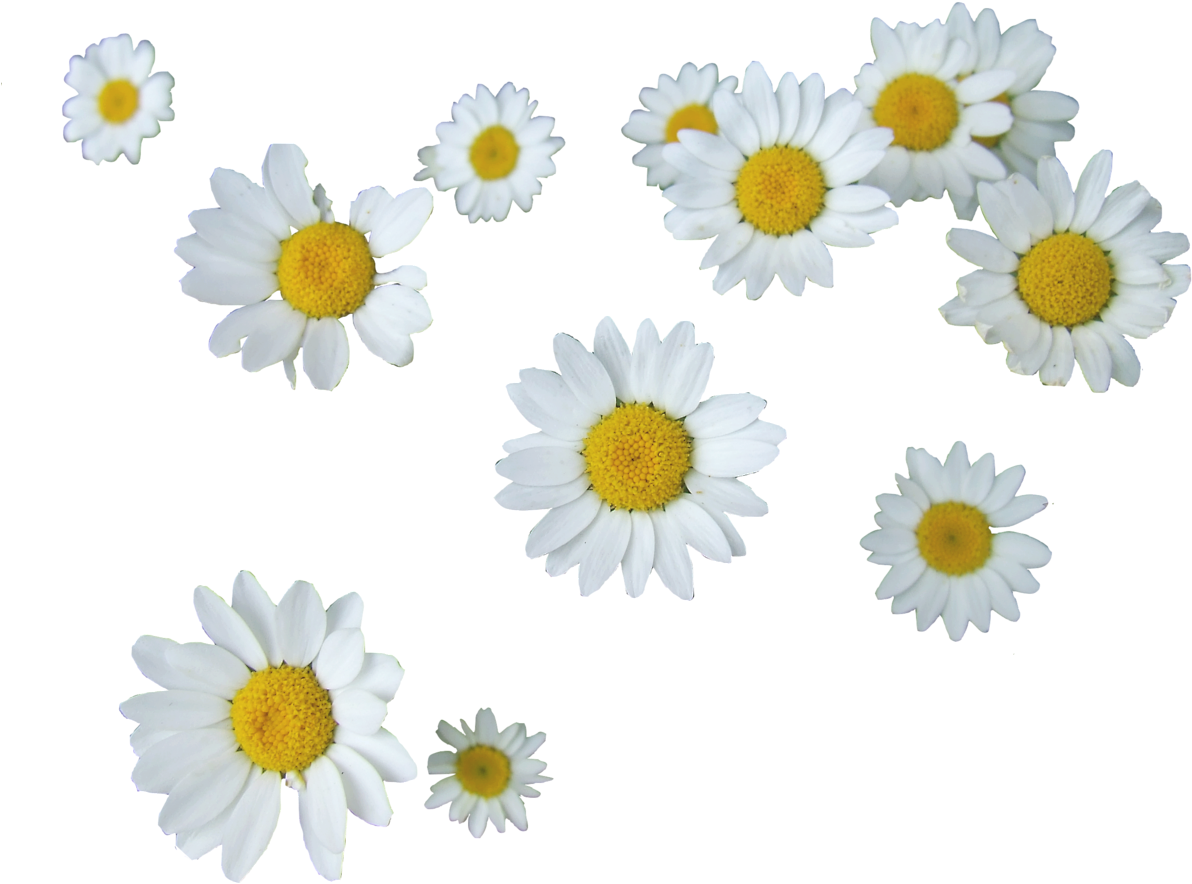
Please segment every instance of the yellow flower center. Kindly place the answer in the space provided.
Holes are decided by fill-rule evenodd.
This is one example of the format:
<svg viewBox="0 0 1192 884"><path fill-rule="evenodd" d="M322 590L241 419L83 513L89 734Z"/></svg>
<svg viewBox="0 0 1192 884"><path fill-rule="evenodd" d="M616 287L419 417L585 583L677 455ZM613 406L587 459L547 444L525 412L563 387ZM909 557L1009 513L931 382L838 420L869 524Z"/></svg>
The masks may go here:
<svg viewBox="0 0 1192 884"><path fill-rule="evenodd" d="M1006 133L992 136L972 136L973 141L991 149L997 146L1001 139ZM1010 102L1008 95L1003 93L990 100L990 101L1009 106Z"/></svg>
<svg viewBox="0 0 1192 884"><path fill-rule="evenodd" d="M593 489L606 502L614 508L632 510L653 510L682 494L684 476L690 468L691 441L680 422L669 418L662 412L647 404L619 404L615 410L592 427L584 441L584 455Z"/></svg>
<svg viewBox="0 0 1192 884"><path fill-rule="evenodd" d="M309 667L299 668L283 665L254 672L245 686L238 691L232 700L231 717L235 738L251 761L263 768L280 772L303 771L331 745L336 724L332 717L330 697Z"/></svg>
<svg viewBox="0 0 1192 884"><path fill-rule="evenodd" d="M101 91L98 98L98 106L100 114L107 122L115 124L123 123L135 113L139 105L139 94L137 88L126 79L116 79L108 82Z"/></svg>
<svg viewBox="0 0 1192 884"><path fill-rule="evenodd" d="M923 516L916 530L920 554L934 570L952 575L967 574L982 567L991 554L993 536L984 514L976 508L960 502L947 502L932 505Z"/></svg>
<svg viewBox="0 0 1192 884"><path fill-rule="evenodd" d="M495 748L485 745L476 745L462 751L458 755L455 774L461 785L467 792L487 798L496 797L504 791L510 779L510 764L507 756Z"/></svg>
<svg viewBox="0 0 1192 884"><path fill-rule="evenodd" d="M823 208L826 189L823 176L818 164L802 150L781 145L760 150L751 156L739 172L735 187L738 207L746 221L765 233L775 235L791 234L804 228Z"/></svg>
<svg viewBox="0 0 1192 884"><path fill-rule="evenodd" d="M894 133L893 144L917 151L931 151L945 144L949 139L959 120L959 105L954 92L947 84L932 76L916 73L907 73L891 81L881 93L873 109L873 119L878 126L891 128Z"/></svg>
<svg viewBox="0 0 1192 884"><path fill-rule="evenodd" d="M1032 313L1050 325L1071 327L1085 323L1098 315L1110 297L1112 273L1107 254L1094 242L1082 234L1065 232L1050 236L1036 244L1020 260L1017 273L1019 292Z"/></svg>
<svg viewBox="0 0 1192 884"><path fill-rule="evenodd" d="M375 264L364 236L349 226L338 222L318 222L299 231L281 244L282 254L278 261L277 272L281 294L294 308L314 318L346 316L359 308L373 287Z"/></svg>
<svg viewBox="0 0 1192 884"><path fill-rule="evenodd" d="M666 128L666 143L678 142L678 131L685 129L695 129L713 134L718 134L718 125L714 115L708 107L702 104L691 104L676 110L669 118Z"/></svg>
<svg viewBox="0 0 1192 884"><path fill-rule="evenodd" d="M516 165L520 150L514 135L502 125L493 125L481 132L473 141L470 151L470 161L477 175L484 180L494 180L504 178L512 172Z"/></svg>

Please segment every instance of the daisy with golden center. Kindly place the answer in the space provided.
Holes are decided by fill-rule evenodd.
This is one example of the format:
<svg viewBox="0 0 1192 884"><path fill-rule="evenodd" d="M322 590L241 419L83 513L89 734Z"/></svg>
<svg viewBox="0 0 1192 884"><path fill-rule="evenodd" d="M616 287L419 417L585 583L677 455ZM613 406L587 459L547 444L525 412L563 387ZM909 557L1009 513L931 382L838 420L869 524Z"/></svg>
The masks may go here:
<svg viewBox="0 0 1192 884"><path fill-rule="evenodd" d="M208 346L219 358L241 351L243 368L254 372L281 361L291 386L296 385L295 359L302 350L304 371L316 389L331 390L339 383L349 363L348 338L340 319L351 314L355 330L367 348L392 365L403 366L413 360L412 334L425 330L431 323L430 309L420 291L427 283L425 271L409 265L378 273L375 261L408 245L422 229L433 207L430 192L419 187L393 197L381 186L363 190L351 204L349 224L336 222L321 184L312 191L305 175L306 158L296 145L271 145L262 168L263 187L232 170L215 169L210 184L219 208L194 211L188 217L196 232L177 241L176 254L194 267L181 280L182 291L198 300L221 305L246 304L228 315L213 331Z"/></svg>
<svg viewBox="0 0 1192 884"><path fill-rule="evenodd" d="M456 188L455 200L458 211L474 223L477 219L504 221L514 201L525 213L531 210L534 195L541 193L541 178L555 174L556 168L551 157L564 146L563 138L550 135L555 118L532 115L538 101L530 101L527 89L516 90L512 83L506 83L495 96L484 84L478 85L475 99L466 94L451 106L452 121L440 123L435 129L440 143L419 149L418 158L426 167L413 176L419 181L433 177L436 188L441 191Z"/></svg>
<svg viewBox="0 0 1192 884"><path fill-rule="evenodd" d="M222 870L230 880L241 881L265 851L279 819L281 781L298 790L299 819L308 853L318 873L331 881L340 878L348 810L371 825L387 826L392 813L382 782L405 782L417 775L416 765L395 737L380 726L404 674L394 656L365 652L361 624L363 605L357 593L345 595L325 610L312 585L298 580L275 607L251 573L242 570L235 580L231 606L205 586L196 588L193 599L201 625L213 643L181 643L144 635L133 645L133 658L143 674L167 690L134 696L120 705L122 714L139 723L130 740L139 759L131 776L138 790L168 794L159 816L160 826L192 860L222 845Z"/></svg>
<svg viewBox="0 0 1192 884"><path fill-rule="evenodd" d="M98 165L103 161L115 161L122 153L131 164L139 163L142 139L155 137L160 131L160 121L174 120L174 112L171 107L174 78L164 70L150 75L155 56L153 44L142 40L135 48L127 33L89 45L83 56L72 56L65 82L79 93L64 104L62 114L70 119L62 132L67 143L82 140L82 155Z"/></svg>
<svg viewBox="0 0 1192 884"><path fill-rule="evenodd" d="M580 593L587 596L604 584L620 566L628 595L639 597L652 570L679 598L693 598L693 569L687 546L721 563L745 553L745 545L727 515L760 516L768 512L765 502L736 477L758 471L775 458L786 431L758 419L766 401L749 393L713 396L701 402L714 357L710 343L695 344L693 324L680 322L662 342L649 319L641 324L632 352L611 319L606 317L597 328L593 353L567 334L556 335L553 346L560 372L527 369L506 389L521 414L542 431L505 443L509 455L495 465L498 473L512 482L495 497L501 505L514 510L550 509L530 533L525 550L532 559L546 554L546 572L557 577L579 564Z"/></svg>
<svg viewBox="0 0 1192 884"><path fill-rule="evenodd" d="M1189 287L1189 266L1166 263L1190 248L1185 234L1152 231L1161 218L1161 206L1136 180L1105 195L1111 172L1112 154L1103 150L1088 163L1074 192L1067 173L1056 157L1042 157L1037 164L1037 186L1017 171L1000 183L978 185L980 207L996 238L965 228L951 230L946 241L958 255L982 268L958 280L958 295L939 309L947 322L954 325L972 325L987 343L1002 343L1007 351L1007 366L1016 373L1038 376L1043 384L1066 385L1077 362L1092 390L1104 393L1112 379L1130 387L1139 380L1140 364L1124 334L1143 339L1164 327L1176 305L1174 299Z"/></svg>
<svg viewBox="0 0 1192 884"><path fill-rule="evenodd" d="M499 731L491 709L485 708L477 713L474 731L463 719L459 730L441 720L437 731L438 737L455 751L434 752L428 759L428 774L451 774L434 784L425 806L432 809L450 802L449 817L452 821L467 822L472 836L480 838L489 821L503 834L507 818L519 830L525 831L527 827L526 809L521 797L539 797L540 793L530 785L551 780L541 775L547 764L531 757L547 738L543 732L528 737L525 725L518 722Z"/></svg>
<svg viewBox="0 0 1192 884"><path fill-rule="evenodd" d="M970 465L965 444L957 441L943 464L922 449L907 449L908 477L894 476L901 494L881 494L876 498L881 511L874 517L880 528L861 539L861 546L870 551L869 562L892 566L877 588L878 599L892 598L892 612L899 615L915 609L918 631L924 631L941 615L950 639L960 641L970 621L983 633L989 629L992 610L1014 622L1020 614L1013 592L1034 593L1039 585L1028 569L1046 566L1052 554L1040 541L1018 532L990 530L1017 524L1046 508L1047 500L1039 495L1016 495L1026 473L1022 466L1012 467L996 475L993 454L986 454Z"/></svg>
<svg viewBox="0 0 1192 884"><path fill-rule="evenodd" d="M665 216L666 227L678 239L715 239L701 263L701 269L720 266L712 287L722 295L744 279L748 299L762 296L776 275L790 292L801 295L807 279L827 288L833 285L833 261L825 245L857 248L874 242L869 234L898 223L884 190L854 183L879 163L892 136L887 128L852 134L863 107L845 89L825 98L823 80L815 73L800 84L790 72L784 75L775 90L763 67L755 61L747 68L741 95L719 90L711 98L720 133L688 129L678 132L678 142L664 146L663 157L680 171L676 181L662 192L676 207Z"/></svg>

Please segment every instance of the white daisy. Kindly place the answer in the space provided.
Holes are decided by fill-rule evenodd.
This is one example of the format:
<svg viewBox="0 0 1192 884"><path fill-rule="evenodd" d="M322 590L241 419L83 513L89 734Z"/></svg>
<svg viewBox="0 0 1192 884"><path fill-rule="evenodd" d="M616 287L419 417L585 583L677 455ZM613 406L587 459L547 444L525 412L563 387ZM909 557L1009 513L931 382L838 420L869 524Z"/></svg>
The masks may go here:
<svg viewBox="0 0 1192 884"><path fill-rule="evenodd" d="M1105 194L1111 173L1112 153L1104 150L1090 160L1073 192L1066 170L1054 156L1039 159L1037 172L1038 188L1019 172L996 184L981 183L977 189L982 212L997 238L969 229L951 229L946 240L954 252L982 268L958 280L958 295L939 309L950 325L973 325L986 343L1004 343L1010 370L1027 376L1037 373L1044 384L1065 385L1077 361L1091 389L1103 393L1112 379L1130 387L1139 380L1140 364L1124 334L1144 339L1162 328L1175 308L1174 298L1189 289L1189 266L1164 263L1189 249L1185 234L1151 232L1161 217L1161 205L1137 180Z"/></svg>
<svg viewBox="0 0 1192 884"><path fill-rule="evenodd" d="M215 327L208 345L219 358L242 351L242 367L253 372L281 361L292 387L296 382L294 362L301 348L305 373L316 388L329 391L337 385L348 367L348 338L340 318L351 313L358 336L369 350L394 366L404 366L414 358L411 334L425 330L431 323L429 307L419 291L428 282L424 270L408 265L377 273L375 260L409 245L422 228L434 207L430 192L418 187L393 197L379 185L362 191L351 204L349 225L336 222L322 184L311 190L305 175L306 157L296 145L271 144L262 168L263 188L240 173L220 168L211 175L211 187L219 208L197 210L188 216L196 232L177 241L176 254L194 267L180 280L183 292L201 301L224 305L243 304Z"/></svg>
<svg viewBox="0 0 1192 884"><path fill-rule="evenodd" d="M159 121L174 120L171 91L175 81L169 73L162 71L150 75L155 55L154 47L147 41L142 41L134 48L129 34L121 34L88 46L84 56L72 56L65 82L79 93L64 103L63 115L70 118L63 131L66 142L82 141L82 155L98 164L104 161L114 161L123 153L129 163L139 163L142 139L156 136L160 131Z"/></svg>
<svg viewBox="0 0 1192 884"><path fill-rule="evenodd" d="M510 510L551 509L530 532L525 551L532 559L547 554L546 571L556 577L578 564L581 595L597 591L620 565L629 596L640 596L652 569L679 598L692 599L695 590L688 544L708 558L725 563L745 552L745 545L726 514L764 516L768 505L736 477L760 470L777 456L784 429L757 419L766 401L749 393L714 396L700 403L714 359L711 344L695 344L693 324L682 321L660 342L652 321L641 323L632 353L610 317L598 325L593 353L567 334L555 335L554 351L561 373L527 368L507 390L517 409L542 431L505 443L508 456L496 464L497 473L512 481L495 499Z"/></svg>
<svg viewBox="0 0 1192 884"><path fill-rule="evenodd" d="M433 784L425 807L433 809L450 802L449 819L463 823L466 819L472 836L480 838L490 820L498 832L504 832L506 818L521 831L527 830L526 809L521 797L539 797L540 793L530 785L550 781L550 777L540 776L547 763L530 757L545 742L546 736L542 731L530 737L524 724L516 723L499 732L491 709L485 708L478 711L474 731L461 719L462 732L441 720L437 730L438 737L457 751L438 751L428 758L428 773L452 775Z"/></svg>
<svg viewBox="0 0 1192 884"><path fill-rule="evenodd" d="M1048 547L1028 535L1005 531L995 534L989 529L1014 525L1041 511L1048 503L1040 495L1015 495L1026 473L1022 466L1012 467L995 476L994 455L985 454L970 466L965 445L956 441L943 465L923 449L907 448L908 477L894 476L901 494L880 494L876 499L881 511L874 517L880 529L865 536L860 543L873 563L892 566L877 588L877 599L893 598L892 612L899 615L915 609L918 631L924 631L941 615L950 638L956 642L964 636L969 620L983 633L989 630L991 610L1012 621L1018 620L1019 610L1013 592L1034 593L1040 586L1028 569L1045 566L1052 556Z"/></svg>
<svg viewBox="0 0 1192 884"><path fill-rule="evenodd" d="M680 171L666 161L663 155L664 145L678 141L678 132L684 129L696 129L716 135L719 130L716 118L710 106L712 95L721 90L731 93L737 88L737 78L732 76L719 80L716 64L708 64L698 69L689 61L681 69L677 79L665 74L659 75L657 88L644 87L639 94L640 101L648 110L632 110L629 120L621 131L627 138L645 145L633 158L633 164L647 169L647 185L667 188L676 181Z"/></svg>
<svg viewBox="0 0 1192 884"><path fill-rule="evenodd" d="M530 101L528 89L515 90L513 83L506 83L495 96L482 84L478 85L475 99L466 94L451 106L452 121L441 123L435 128L440 144L419 149L418 158L426 167L413 176L419 181L433 177L437 190L444 191L456 188L456 209L473 223L478 219L504 221L514 201L525 213L531 210L534 195L541 193L540 179L555 174L556 168L551 157L564 146L563 138L549 136L555 122L553 117L531 117L538 101Z"/></svg>
<svg viewBox="0 0 1192 884"><path fill-rule="evenodd" d="M946 189L954 199L965 200L973 194L976 179L1000 180L1007 173L1001 161L989 149L973 140L974 136L998 136L1010 130L1014 118L1008 106L995 100L1020 78L1016 70L989 68L957 80L972 51L964 40L950 36L945 25L937 20L925 26L900 22L894 30L875 17L871 26L871 40L875 55L874 63L864 65L856 78L857 96L867 109L861 124L891 127L894 133L893 142L881 162L862 181L888 191L895 207L907 201L941 197Z"/></svg>
<svg viewBox="0 0 1192 884"><path fill-rule="evenodd" d="M679 179L662 194L677 206L665 216L666 227L678 239L716 239L701 262L701 270L720 265L712 287L721 295L745 279L747 298L760 298L776 275L790 292L801 295L807 278L825 288L833 285L833 264L825 244L853 248L873 243L870 233L898 223L884 190L853 184L879 163L892 136L888 129L874 129L852 134L863 107L844 89L825 99L822 79L815 73L800 84L790 72L783 76L776 91L761 64L754 62L746 70L741 95L719 90L711 98L720 134L688 129L679 132L679 143L664 146L663 157L680 171Z"/></svg>
<svg viewBox="0 0 1192 884"><path fill-rule="evenodd" d="M380 726L404 673L394 656L365 652L361 623L363 604L356 592L342 597L325 610L310 583L296 581L276 607L250 572L242 571L235 580L231 607L207 587L196 587L193 600L203 629L215 644L178 642L144 635L133 646L133 658L143 674L167 690L137 695L120 705L121 714L139 723L130 740L139 759L131 776L138 790L168 794L159 816L159 825L192 860L222 844L222 870L229 879L240 882L265 851L279 819L281 782L297 790L300 822L308 852L317 872L331 881L340 878L348 810L371 825L387 826L392 813L382 781L405 782L417 775L416 765L395 737Z"/></svg>

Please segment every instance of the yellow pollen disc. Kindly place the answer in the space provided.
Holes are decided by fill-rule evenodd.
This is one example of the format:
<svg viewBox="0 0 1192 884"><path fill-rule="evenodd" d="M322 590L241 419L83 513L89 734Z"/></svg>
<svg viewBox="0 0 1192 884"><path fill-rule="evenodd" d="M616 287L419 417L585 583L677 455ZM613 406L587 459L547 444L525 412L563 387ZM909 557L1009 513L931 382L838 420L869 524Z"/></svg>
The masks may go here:
<svg viewBox="0 0 1192 884"><path fill-rule="evenodd" d="M917 151L931 151L945 144L949 139L959 120L959 106L954 92L949 86L935 77L917 73L907 73L891 81L881 93L873 109L873 119L878 126L891 128L894 133L893 144Z"/></svg>
<svg viewBox="0 0 1192 884"><path fill-rule="evenodd" d="M125 122L135 113L139 105L139 94L137 89L130 81L123 79L109 81L101 91L98 98L98 106L100 114L107 122L116 124Z"/></svg>
<svg viewBox="0 0 1192 884"><path fill-rule="evenodd" d="M1019 292L1032 313L1050 325L1071 327L1085 323L1098 315L1110 297L1112 274L1107 254L1094 242L1082 234L1065 232L1053 235L1036 244L1020 260L1017 273Z"/></svg>
<svg viewBox="0 0 1192 884"><path fill-rule="evenodd" d="M940 572L952 575L966 574L981 568L990 556L993 536L984 514L976 508L960 502L948 502L932 505L923 516L916 530L920 553L930 567Z"/></svg>
<svg viewBox="0 0 1192 884"><path fill-rule="evenodd" d="M972 136L972 141L991 149L997 146L1003 136L1008 133L991 136ZM990 100L990 101L1009 106L1010 102L1008 95L1003 93Z"/></svg>
<svg viewBox="0 0 1192 884"><path fill-rule="evenodd" d="M477 175L483 180L494 180L504 178L512 172L516 165L520 150L519 146L513 134L506 128L500 125L493 125L481 132L473 141L470 151L470 161Z"/></svg>
<svg viewBox="0 0 1192 884"><path fill-rule="evenodd" d="M476 745L462 751L458 755L455 774L461 785L467 792L487 798L496 797L504 791L510 779L510 762L506 755L495 748L485 745Z"/></svg>
<svg viewBox="0 0 1192 884"><path fill-rule="evenodd" d="M695 129L713 134L718 134L718 125L714 115L708 107L702 104L691 104L676 110L669 118L666 128L666 143L678 142L678 131L685 129Z"/></svg>
<svg viewBox="0 0 1192 884"><path fill-rule="evenodd" d="M297 232L288 240L281 243L282 254L278 262L277 271L281 294L294 308L313 318L346 316L359 308L373 287L375 264L365 237L350 226L336 222L319 222Z"/></svg>
<svg viewBox="0 0 1192 884"><path fill-rule="evenodd" d="M653 510L682 494L684 476L690 468L691 441L681 424L649 404L619 404L614 411L592 427L584 441L584 454L593 490L613 508L632 510Z"/></svg>
<svg viewBox="0 0 1192 884"><path fill-rule="evenodd" d="M236 739L251 761L263 768L280 772L303 771L331 745L336 724L332 717L330 695L320 685L310 667L299 668L283 665L254 672L246 685L237 692L232 701L231 718Z"/></svg>
<svg viewBox="0 0 1192 884"><path fill-rule="evenodd" d="M791 234L806 227L823 209L826 188L820 166L802 150L783 145L763 149L752 155L741 169L735 186L738 207L746 221L765 233L775 235Z"/></svg>

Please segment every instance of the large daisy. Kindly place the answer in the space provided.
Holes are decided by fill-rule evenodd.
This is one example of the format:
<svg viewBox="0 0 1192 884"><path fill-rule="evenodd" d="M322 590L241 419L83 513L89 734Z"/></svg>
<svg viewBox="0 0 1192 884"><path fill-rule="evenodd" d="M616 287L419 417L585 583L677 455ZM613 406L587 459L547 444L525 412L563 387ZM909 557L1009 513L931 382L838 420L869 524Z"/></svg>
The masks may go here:
<svg viewBox="0 0 1192 884"><path fill-rule="evenodd" d="M262 168L263 188L236 171L217 168L211 177L211 187L219 208L197 210L188 216L196 233L179 239L175 253L194 268L180 280L183 292L203 302L225 305L247 305L230 313L213 331L208 346L218 358L242 351L242 367L253 372L281 361L292 387L297 382L294 362L301 348L304 371L316 389L331 390L338 384L349 364L348 339L340 318L350 314L359 337L369 350L394 366L404 366L414 358L411 334L425 330L431 323L430 309L419 290L427 284L425 271L409 265L378 273L375 261L408 245L421 230L433 208L431 193L419 187L393 197L381 186L364 189L351 204L349 224L336 222L322 185L312 190L305 176L306 157L296 145L271 144Z"/></svg>
<svg viewBox="0 0 1192 884"><path fill-rule="evenodd" d="M580 591L585 596L600 588L620 565L628 595L639 596L652 569L679 598L692 599L694 591L689 545L712 560L726 562L745 553L745 545L726 514L764 516L768 505L736 477L760 470L777 456L784 429L757 419L766 401L749 393L713 396L701 402L714 358L711 344L695 344L693 324L682 321L661 342L651 320L641 323L632 353L610 317L597 327L593 354L568 334L556 335L553 346L560 373L528 368L507 389L517 409L542 431L505 443L509 456L496 463L497 472L512 482L495 497L504 507L520 510L551 509L530 532L525 551L532 559L546 554L546 572L555 577L578 565Z"/></svg>
<svg viewBox="0 0 1192 884"><path fill-rule="evenodd" d="M139 723L130 740L139 759L131 775L138 790L168 794L158 819L163 832L176 835L177 846L194 860L222 844L222 870L229 879L240 882L264 852L279 820L281 782L298 791L299 818L307 850L318 873L331 881L340 878L348 810L371 825L387 826L392 813L382 781L405 782L417 775L416 765L395 737L380 726L404 673L394 656L365 652L361 624L363 605L357 593L346 594L325 610L312 585L298 580L275 606L250 572L242 571L235 580L231 606L205 586L196 588L193 599L201 625L214 644L178 642L144 635L133 646L133 658L143 674L167 690L136 695L119 706L123 715Z"/></svg>
<svg viewBox="0 0 1192 884"><path fill-rule="evenodd" d="M965 445L957 441L943 464L922 449L907 449L908 478L895 474L900 494L880 494L876 499L881 511L874 517L880 528L861 539L861 546L870 551L869 562L892 566L877 588L877 599L892 598L892 612L899 615L915 609L918 631L925 631L941 614L950 639L960 641L970 621L983 633L989 630L991 610L1014 622L1020 614L1013 592L1034 593L1040 586L1028 570L1048 564L1051 550L1034 538L1012 531L994 533L989 529L1014 525L1045 509L1048 501L1040 495L1016 495L1026 473L1022 466L1014 466L996 475L993 454L985 454L970 466Z"/></svg>
<svg viewBox="0 0 1192 884"><path fill-rule="evenodd" d="M1025 375L1039 374L1042 384L1066 385L1076 361L1093 391L1105 392L1112 378L1129 387L1137 383L1141 370L1136 354L1123 335L1144 339L1163 327L1176 306L1174 298L1189 289L1189 266L1165 264L1190 248L1185 234L1151 232L1161 217L1161 206L1137 180L1105 194L1111 173L1112 153L1104 150L1090 160L1073 192L1067 173L1056 157L1042 157L1037 164L1038 188L1019 172L996 184L977 187L981 210L997 239L973 230L951 229L946 240L955 253L982 268L958 280L958 295L939 309L950 325L973 325L986 343L1004 343L1010 370Z"/></svg>
<svg viewBox="0 0 1192 884"><path fill-rule="evenodd" d="M825 99L822 79L815 73L800 84L790 72L783 76L776 91L761 64L754 62L746 69L741 95L719 90L711 98L720 134L691 129L680 130L677 143L664 146L663 157L681 172L676 182L662 192L677 207L665 215L666 228L678 239L716 238L701 263L701 270L720 265L712 287L721 295L744 279L748 299L760 298L776 275L790 292L801 295L807 278L824 288L833 286L833 261L825 245L856 247L872 244L871 233L898 223L884 190L854 183L878 164L892 135L888 129L874 129L852 134L863 107L844 89Z"/></svg>

